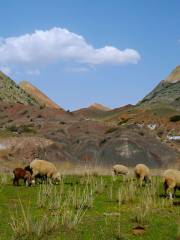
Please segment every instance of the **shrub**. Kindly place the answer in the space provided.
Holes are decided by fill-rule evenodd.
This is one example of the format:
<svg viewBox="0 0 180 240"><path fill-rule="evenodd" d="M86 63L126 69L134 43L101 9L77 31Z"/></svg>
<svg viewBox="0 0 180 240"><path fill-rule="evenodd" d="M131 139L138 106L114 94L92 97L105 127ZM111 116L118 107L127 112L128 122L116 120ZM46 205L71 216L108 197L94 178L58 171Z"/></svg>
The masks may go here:
<svg viewBox="0 0 180 240"><path fill-rule="evenodd" d="M119 128L113 127L111 128L110 128L104 133L106 134L111 133L117 130Z"/></svg>
<svg viewBox="0 0 180 240"><path fill-rule="evenodd" d="M5 128L9 131L13 132L17 132L18 131L18 127L17 126L13 124L13 125L8 126Z"/></svg>
<svg viewBox="0 0 180 240"><path fill-rule="evenodd" d="M101 146L107 142L107 139L102 139L99 144L99 146Z"/></svg>
<svg viewBox="0 0 180 240"><path fill-rule="evenodd" d="M171 122L175 122L180 121L180 115L173 115L175 116L171 116L170 119Z"/></svg>
<svg viewBox="0 0 180 240"><path fill-rule="evenodd" d="M130 119L131 118L125 118L127 119L122 118L122 120L117 124L120 125L127 123Z"/></svg>

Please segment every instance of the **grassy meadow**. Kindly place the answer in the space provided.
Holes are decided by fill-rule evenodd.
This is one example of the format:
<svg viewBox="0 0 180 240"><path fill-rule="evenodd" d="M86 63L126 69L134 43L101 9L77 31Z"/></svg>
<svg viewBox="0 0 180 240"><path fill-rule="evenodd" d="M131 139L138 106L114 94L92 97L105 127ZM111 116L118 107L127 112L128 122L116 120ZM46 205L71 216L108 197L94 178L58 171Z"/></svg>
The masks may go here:
<svg viewBox="0 0 180 240"><path fill-rule="evenodd" d="M49 185L43 184L30 187L24 187L22 182L20 187L12 186L12 178L2 173L0 179L0 239L3 240L37 240L42 239L44 240L79 239L87 240L91 239L126 240L152 240L156 239L161 240L175 240L180 239L180 191L177 191L176 198L172 201L164 198L162 183L160 177L153 176L151 185L140 188L135 180L124 181L121 176L116 177L112 176L100 176L96 174L70 175L64 175L59 185Z"/></svg>

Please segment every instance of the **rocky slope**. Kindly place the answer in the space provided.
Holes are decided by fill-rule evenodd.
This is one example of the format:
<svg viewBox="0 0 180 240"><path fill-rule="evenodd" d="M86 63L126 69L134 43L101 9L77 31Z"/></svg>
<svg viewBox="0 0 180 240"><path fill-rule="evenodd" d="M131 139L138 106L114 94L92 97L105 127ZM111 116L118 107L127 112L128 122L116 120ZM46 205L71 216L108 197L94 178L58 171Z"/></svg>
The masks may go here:
<svg viewBox="0 0 180 240"><path fill-rule="evenodd" d="M58 109L62 108L55 103L43 93L37 88L30 83L26 81L21 81L23 82L20 82L19 86L36 100L40 105L45 106L51 108Z"/></svg>
<svg viewBox="0 0 180 240"><path fill-rule="evenodd" d="M0 101L2 101L12 103L18 103L34 105L39 105L37 101L25 91L21 88L11 79L1 72L0 73Z"/></svg>
<svg viewBox="0 0 180 240"><path fill-rule="evenodd" d="M16 103L11 103L0 101L0 165L13 167L17 165L22 166L28 163L35 157L46 159L62 166L69 164L73 167L75 164L106 166L110 167L115 163L121 163L133 166L137 163L142 162L154 168L180 165L180 142L176 142L168 139L168 135L173 134L180 135L179 121L177 117L172 122L172 117L180 115L180 111L168 104L157 104L155 108L149 99L149 105L145 106L142 103L137 106L129 105L111 110L100 109L91 107L72 112L54 108ZM165 90L169 90L169 86L163 90L161 98L157 90L158 99L166 99ZM167 84L174 87L179 82L171 83L163 81L163 84Z"/></svg>
<svg viewBox="0 0 180 240"><path fill-rule="evenodd" d="M155 88L155 89L148 94L143 100L138 103L138 106L145 107L155 107L159 105L161 106L166 105L167 107L167 105L173 108L179 109L180 111L180 66L177 66L170 74L166 79L161 81Z"/></svg>
<svg viewBox="0 0 180 240"><path fill-rule="evenodd" d="M103 105L98 103L95 103L89 106L90 109L95 109L104 111L108 111L111 109Z"/></svg>

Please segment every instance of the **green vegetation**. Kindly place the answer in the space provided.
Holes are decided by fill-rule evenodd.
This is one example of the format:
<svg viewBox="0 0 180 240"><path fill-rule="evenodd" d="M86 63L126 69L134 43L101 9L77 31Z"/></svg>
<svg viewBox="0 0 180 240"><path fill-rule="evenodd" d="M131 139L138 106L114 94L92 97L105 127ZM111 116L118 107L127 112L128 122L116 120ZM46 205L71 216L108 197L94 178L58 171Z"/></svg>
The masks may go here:
<svg viewBox="0 0 180 240"><path fill-rule="evenodd" d="M174 205L171 200L165 199L162 195L163 191L162 187L162 183L158 177L153 177L151 185L138 188L136 181L123 182L121 177L101 176L97 174L77 176L64 176L59 185L44 185L29 187L19 186L21 187L15 187L11 185L10 180L4 173L0 178L0 214L1 218L0 225L0 240L14 239L19 240L31 240L46 239L50 240L69 239L88 239L115 239L134 240L138 239L149 240L153 239L164 240L176 240L178 236L178 226L180 219L180 207L177 197L174 201ZM142 236L136 235L137 234L142 234Z"/></svg>
<svg viewBox="0 0 180 240"><path fill-rule="evenodd" d="M121 121L118 122L118 125L121 125L126 123L132 118L125 118L127 119L123 118L122 117Z"/></svg>
<svg viewBox="0 0 180 240"><path fill-rule="evenodd" d="M5 102L18 103L34 105L39 105L36 100L27 93L21 88L11 79L1 72L0 73L0 90L1 88L0 95L0 100L1 100Z"/></svg>
<svg viewBox="0 0 180 240"><path fill-rule="evenodd" d="M180 81L173 83L162 81L155 87L155 89L146 96L143 100L138 103L138 106L142 107L143 106L149 106L154 107L155 105L164 104L167 106L168 106L175 109L179 109L180 100L179 96L180 92Z"/></svg>
<svg viewBox="0 0 180 240"><path fill-rule="evenodd" d="M36 129L34 128L34 124L24 124L17 126L14 124L6 126L7 133L8 131L10 136L10 133L16 133L20 134L25 133L34 133L34 134L36 133Z"/></svg>
<svg viewBox="0 0 180 240"><path fill-rule="evenodd" d="M117 130L119 128L115 127L112 127L108 129L105 133L106 134L112 133L113 132Z"/></svg>

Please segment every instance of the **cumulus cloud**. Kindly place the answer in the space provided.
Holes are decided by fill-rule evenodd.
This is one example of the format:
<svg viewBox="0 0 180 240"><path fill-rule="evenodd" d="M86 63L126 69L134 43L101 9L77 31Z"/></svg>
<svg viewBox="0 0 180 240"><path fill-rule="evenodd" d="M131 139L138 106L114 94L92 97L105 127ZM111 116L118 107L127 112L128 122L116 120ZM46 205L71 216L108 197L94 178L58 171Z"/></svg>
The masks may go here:
<svg viewBox="0 0 180 240"><path fill-rule="evenodd" d="M73 61L79 63L94 65L107 64L118 64L131 63L136 64L140 59L140 54L136 50L127 48L128 49L121 50L112 46L105 46L101 48L96 48L91 45L81 36L75 33L69 31L66 29L56 27L46 31L38 30L31 34L27 34L16 37L0 38L0 65L12 66L21 65L34 65L37 67L39 63L39 65L61 61Z"/></svg>

